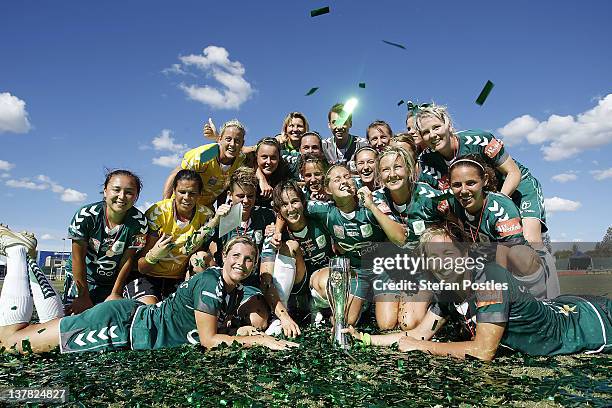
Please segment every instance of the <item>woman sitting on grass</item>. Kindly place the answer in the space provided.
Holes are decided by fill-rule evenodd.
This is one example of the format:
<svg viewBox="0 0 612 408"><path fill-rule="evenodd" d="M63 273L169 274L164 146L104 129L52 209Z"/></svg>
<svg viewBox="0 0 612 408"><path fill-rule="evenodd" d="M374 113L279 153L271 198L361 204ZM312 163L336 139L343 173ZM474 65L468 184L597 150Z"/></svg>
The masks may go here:
<svg viewBox="0 0 612 408"><path fill-rule="evenodd" d="M107 301L92 308L77 316L62 317L61 308L55 318L41 324L29 324L34 303L38 311L47 308L45 296L31 296L30 289L35 294L49 285L44 274L36 274L34 280L29 277L25 251L34 249L30 238L2 227L0 231L0 252L7 255L7 273L0 299L0 345L23 352L28 340L32 351L38 353L50 351L59 345L61 353L72 352L153 349L173 347L188 343L200 344L207 348L214 348L221 344L230 344L236 341L245 346L259 344L274 350L282 350L298 345L261 334L250 336L236 336L223 333L235 315L239 306L247 300L244 295L245 289L240 283L251 274L258 259L258 248L248 237L238 236L229 241L224 248L224 269L212 267L181 284L174 294L157 305L146 305L130 299ZM51 299L59 300L56 294L52 293Z"/></svg>
<svg viewBox="0 0 612 408"><path fill-rule="evenodd" d="M421 237L420 242L429 265L436 265L430 269L432 282L443 282L459 285L454 288L434 292L435 299L421 323L413 330L383 335L369 335L358 332L352 327L344 330L367 345L388 346L398 342L400 351L418 350L435 355L463 358L470 356L489 361L493 359L500 345L531 355L556 355L561 354L607 352L612 351L612 300L602 297L565 295L549 300L537 301L515 277L504 268L495 263L466 262L469 258L469 246L466 234L456 224L430 227ZM435 342L430 340L450 318L458 320L470 334L470 339L458 342ZM460 268L456 266L469 264L475 266ZM435 263L436 259L445 261Z"/></svg>

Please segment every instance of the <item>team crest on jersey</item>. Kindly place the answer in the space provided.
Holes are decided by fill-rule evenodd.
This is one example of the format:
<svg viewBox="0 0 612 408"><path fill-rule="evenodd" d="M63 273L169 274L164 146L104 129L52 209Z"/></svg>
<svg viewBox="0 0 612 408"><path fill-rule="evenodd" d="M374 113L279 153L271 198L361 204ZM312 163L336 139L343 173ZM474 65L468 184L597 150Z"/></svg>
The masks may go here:
<svg viewBox="0 0 612 408"><path fill-rule="evenodd" d="M99 250L100 246L100 241L94 238L90 238L89 241L89 246L96 252Z"/></svg>
<svg viewBox="0 0 612 408"><path fill-rule="evenodd" d="M449 211L450 208L447 200L443 200L439 202L437 206L437 209L440 213L445 214Z"/></svg>
<svg viewBox="0 0 612 408"><path fill-rule="evenodd" d="M520 220L521 219L517 217L504 221L498 221L495 226L496 231L500 234L501 237L504 237L517 234L522 233L523 229Z"/></svg>
<svg viewBox="0 0 612 408"><path fill-rule="evenodd" d="M112 251L116 254L122 254L124 250L125 247L125 243L124 242L116 241L112 246Z"/></svg>
<svg viewBox="0 0 612 408"><path fill-rule="evenodd" d="M324 235L319 235L321 236L316 237L316 241L317 245L320 249L324 248L326 244L326 239Z"/></svg>
<svg viewBox="0 0 612 408"><path fill-rule="evenodd" d="M334 235L339 238L344 239L345 237L344 229L343 226L339 225L334 225L333 227Z"/></svg>
<svg viewBox="0 0 612 408"><path fill-rule="evenodd" d="M146 242L146 235L144 234L140 234L142 235L137 235L134 240L134 245L132 245L138 249L142 249L145 246Z"/></svg>
<svg viewBox="0 0 612 408"><path fill-rule="evenodd" d="M364 238L370 237L373 233L372 226L368 224L364 225L361 225L360 227L361 233Z"/></svg>
<svg viewBox="0 0 612 408"><path fill-rule="evenodd" d="M425 223L423 220L419 220L412 222L412 224L413 230L416 235L420 235L424 232L426 228Z"/></svg>
<svg viewBox="0 0 612 408"><path fill-rule="evenodd" d="M486 147L484 151L484 152L489 158L493 158L498 154L501 149L503 145L503 142L497 139L493 138Z"/></svg>

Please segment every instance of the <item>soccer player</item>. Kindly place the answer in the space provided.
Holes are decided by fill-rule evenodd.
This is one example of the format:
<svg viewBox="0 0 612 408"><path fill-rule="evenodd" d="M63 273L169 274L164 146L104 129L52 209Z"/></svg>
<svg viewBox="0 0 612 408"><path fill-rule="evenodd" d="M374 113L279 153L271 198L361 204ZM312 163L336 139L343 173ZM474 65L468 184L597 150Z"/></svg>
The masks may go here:
<svg viewBox="0 0 612 408"><path fill-rule="evenodd" d="M304 133L309 131L309 124L304 114L300 112L290 112L284 119L281 133L279 137L283 153L286 151L299 151L301 139Z"/></svg>
<svg viewBox="0 0 612 408"><path fill-rule="evenodd" d="M369 124L366 130L366 138L370 146L376 150L380 152L390 143L393 133L390 126L387 122L381 120L377 120Z"/></svg>
<svg viewBox="0 0 612 408"><path fill-rule="evenodd" d="M349 131L352 126L352 114L350 114L344 124L340 125L335 123L342 113L344 108L344 104L338 103L333 105L328 114L328 126L332 133L330 138L323 140L323 150L326 158L329 164L344 164L348 166L351 171L355 171L354 154L359 148L368 144L365 139L350 134Z"/></svg>
<svg viewBox="0 0 612 408"><path fill-rule="evenodd" d="M202 179L204 189L198 200L202 205L210 206L214 203L218 196L223 193L233 172L243 164L245 157L241 152L246 133L244 126L237 120L230 120L222 126L218 136L209 124L204 125L204 133L211 139L216 139L218 143L206 144L185 153L181 164L168 176L164 188L163 199L170 198L173 192L172 183L177 172L182 169L190 169L196 171Z"/></svg>
<svg viewBox="0 0 612 408"><path fill-rule="evenodd" d="M438 263L431 271L436 280L459 284L449 290L435 292L436 301L418 327L408 331L383 335L365 335L352 328L346 329L353 337L371 345L386 346L398 343L400 351L419 350L433 355L450 356L463 359L469 356L488 361L493 360L500 345L526 354L547 356L563 354L608 352L612 351L612 301L604 297L565 295L549 300L536 300L511 273L496 263L473 264L475 268L453 268L445 259L452 259L455 265L466 265L469 245L465 245L467 237L458 226L431 227L420 237L424 252L428 259L444 259L445 263ZM458 342L434 342L429 340L451 319L460 323L468 334L467 340Z"/></svg>
<svg viewBox="0 0 612 408"><path fill-rule="evenodd" d="M455 132L452 127L451 119L445 107L434 105L425 107L421 106L415 114L417 128L429 149L420 156L421 166L423 173L429 173L437 179L439 184L434 187L444 191L448 186L449 163L458 157L470 154L476 154L495 170L499 185L498 190L512 199L520 211L525 237L529 242L543 247L542 240L542 233L547 231L542 191L539 183L526 167L517 162L508 154L501 141L497 139L490 133L480 130L471 130Z"/></svg>
<svg viewBox="0 0 612 408"><path fill-rule="evenodd" d="M281 181L288 177L288 170L286 162L281 156L281 147L278 141L274 138L264 138L258 142L255 152L256 158L256 176L259 184L257 192L256 205L269 208L272 208L271 198L273 188Z"/></svg>
<svg viewBox="0 0 612 408"><path fill-rule="evenodd" d="M0 345L23 353L28 339L32 351L36 353L48 352L59 346L62 353L97 351L156 349L174 347L189 343L214 348L221 344L231 344L235 341L247 347L258 344L274 350L283 350L298 345L262 334L247 336L236 336L223 333L240 305L248 299L241 282L249 276L257 262L258 252L255 244L247 237L239 236L229 241L224 249L224 268L212 267L181 284L175 293L157 305L146 305L131 299L115 300L101 303L77 316L61 317L61 309L52 318L41 324L29 324L34 304L40 314L45 307L35 295L33 300L30 291L41 285L38 280L29 280L26 251L33 249L26 237L5 229L0 231L0 248L7 256L7 273L0 300ZM57 294L50 296L58 302Z"/></svg>
<svg viewBox="0 0 612 408"><path fill-rule="evenodd" d="M359 149L355 154L355 159L356 171L358 176L357 185L358 188L365 186L372 190L377 189L376 166L378 151L372 147L368 146L359 148Z"/></svg>
<svg viewBox="0 0 612 408"><path fill-rule="evenodd" d="M497 263L513 272L516 278L529 288L535 298L554 298L560 294L559 283L553 257L546 251L529 248L524 236L521 216L513 201L505 195L493 192L495 186L485 169L486 164L476 155L468 155L456 159L450 166L450 185L453 195L449 200L451 210L460 220L473 242L482 242L483 253L495 259Z"/></svg>
<svg viewBox="0 0 612 408"><path fill-rule="evenodd" d="M300 141L299 150L297 151L282 151L282 157L288 165L289 173L289 178L298 181L302 180L300 172L306 155L312 155L322 159L326 166L327 166L322 148L322 141L320 135L314 131L304 132Z"/></svg>
<svg viewBox="0 0 612 408"><path fill-rule="evenodd" d="M376 317L379 327L386 329L395 327L397 323L397 302L388 302L385 295L396 295L386 290L378 290L373 287L375 281L379 280L384 281L384 276L376 275L370 270L362 268L362 251L376 242L384 241L388 238L395 243L403 243L406 235L405 228L386 215L370 200L365 197L364 206L359 205L355 183L348 168L340 163L329 168L325 177L325 188L332 197L333 201L327 202L309 201L307 208L307 216L320 222L329 236L333 238L342 255L349 258L351 266L356 272L356 277L351 279L350 302L348 321L353 324L358 320L363 303L373 292L376 305ZM322 284L312 285L324 289ZM321 297L326 298L326 293L320 293Z"/></svg>
<svg viewBox="0 0 612 408"><path fill-rule="evenodd" d="M138 261L138 273L132 273L124 291L124 296L148 304L154 304L169 296L185 279L189 258L205 241L211 237L222 215L218 213L213 219L211 210L203 204L197 203L197 199L203 189L202 180L194 170L179 170L173 181L173 198L166 199L153 204L146 212L149 228L146 244Z"/></svg>
<svg viewBox="0 0 612 408"><path fill-rule="evenodd" d="M133 266L135 254L146 245L147 223L145 216L134 206L142 187L140 179L128 170L114 170L107 174L104 183L103 200L82 206L75 214L68 229L68 235L72 242L72 254L67 266L66 279L64 283L63 300L67 314L77 314L105 300L121 299L124 285Z"/></svg>
<svg viewBox="0 0 612 408"><path fill-rule="evenodd" d="M415 122L415 118L416 114L421 107L425 108L431 105L427 104L415 104L409 101L407 105L408 110L406 120L406 134L412 137L414 144L416 148L415 152L417 157L427 148L427 146L419 132Z"/></svg>
<svg viewBox="0 0 612 408"><path fill-rule="evenodd" d="M326 169L326 163L324 159L309 153L303 155L301 159L301 167L300 169L301 177L304 182L304 189L303 189L307 202L308 200L321 201L328 201L331 199L324 188L324 180Z"/></svg>

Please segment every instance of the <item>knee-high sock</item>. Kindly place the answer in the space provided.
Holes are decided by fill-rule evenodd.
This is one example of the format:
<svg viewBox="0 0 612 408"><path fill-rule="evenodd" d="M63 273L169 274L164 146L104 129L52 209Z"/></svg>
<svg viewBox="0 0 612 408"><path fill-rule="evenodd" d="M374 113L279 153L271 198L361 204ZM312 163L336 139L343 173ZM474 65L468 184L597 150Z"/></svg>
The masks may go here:
<svg viewBox="0 0 612 408"><path fill-rule="evenodd" d="M290 296L294 281L296 272L296 260L293 258L282 254L278 254L275 260L273 278L273 282L278 292L281 301L286 307Z"/></svg>
<svg viewBox="0 0 612 408"><path fill-rule="evenodd" d="M20 323L29 323L32 315L33 307L33 303L31 294L26 261L26 247L19 245L6 248L7 258L7 271L0 296L0 326L5 326Z"/></svg>
<svg viewBox="0 0 612 408"><path fill-rule="evenodd" d="M27 261L30 284L32 294L35 307L41 324L64 315L62 302L60 297L46 277L43 271L39 268L34 259L28 256Z"/></svg>

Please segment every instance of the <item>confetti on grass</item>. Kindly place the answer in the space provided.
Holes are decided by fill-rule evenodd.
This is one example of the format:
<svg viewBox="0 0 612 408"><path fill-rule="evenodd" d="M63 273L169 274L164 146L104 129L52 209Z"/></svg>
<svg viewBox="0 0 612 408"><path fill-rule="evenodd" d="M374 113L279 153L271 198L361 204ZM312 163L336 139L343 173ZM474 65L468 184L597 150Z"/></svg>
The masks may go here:
<svg viewBox="0 0 612 408"><path fill-rule="evenodd" d="M309 96L315 93L319 88L318 87L314 87L310 89L305 96Z"/></svg>
<svg viewBox="0 0 612 408"><path fill-rule="evenodd" d="M388 41L384 40L381 40L385 43L392 46L400 48L406 50L406 47L404 45Z"/></svg>
<svg viewBox="0 0 612 408"><path fill-rule="evenodd" d="M13 306L12 305L11 310L16 310L17 308L17 306Z"/></svg>
<svg viewBox="0 0 612 408"><path fill-rule="evenodd" d="M359 88L364 88L362 89L366 88L366 86L365 82L361 82L358 84Z"/></svg>
<svg viewBox="0 0 612 408"><path fill-rule="evenodd" d="M311 17L314 17L326 14L330 12L330 10L329 6L327 6L322 8L311 10L310 13Z"/></svg>
<svg viewBox="0 0 612 408"><path fill-rule="evenodd" d="M488 80L483 89L479 95L475 103L481 106L482 106L489 95L494 86L494 83L489 80Z"/></svg>

